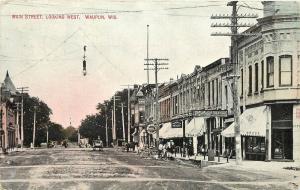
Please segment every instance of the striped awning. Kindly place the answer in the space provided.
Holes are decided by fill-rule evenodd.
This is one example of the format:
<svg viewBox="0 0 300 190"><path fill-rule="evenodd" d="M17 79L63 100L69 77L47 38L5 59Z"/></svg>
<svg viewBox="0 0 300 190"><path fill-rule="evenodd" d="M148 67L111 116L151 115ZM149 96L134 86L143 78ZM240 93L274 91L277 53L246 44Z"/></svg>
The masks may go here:
<svg viewBox="0 0 300 190"><path fill-rule="evenodd" d="M171 122L166 122L168 123L164 123L159 131L159 138L166 139L176 138L180 138L183 137L183 132L182 128L172 128Z"/></svg>
<svg viewBox="0 0 300 190"><path fill-rule="evenodd" d="M202 117L194 117L188 124L185 129L185 135L188 137L198 136L202 136L205 129L205 125L204 118Z"/></svg>
<svg viewBox="0 0 300 190"><path fill-rule="evenodd" d="M261 106L259 107L247 109L240 115L240 134L243 136L256 136L265 137L266 135L267 115L267 110L266 106ZM234 137L235 133L234 129L235 125L234 121L231 125L221 132L221 135L227 137Z"/></svg>

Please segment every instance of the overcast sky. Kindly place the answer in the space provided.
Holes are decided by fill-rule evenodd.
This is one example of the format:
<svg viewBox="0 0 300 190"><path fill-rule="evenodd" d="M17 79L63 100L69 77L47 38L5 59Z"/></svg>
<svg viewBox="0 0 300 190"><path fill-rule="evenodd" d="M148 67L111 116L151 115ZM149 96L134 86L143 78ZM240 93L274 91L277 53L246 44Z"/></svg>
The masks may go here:
<svg viewBox="0 0 300 190"><path fill-rule="evenodd" d="M66 127L71 119L74 126L78 126L85 115L95 113L97 103L109 98L118 90L122 89L124 84L141 84L147 82L143 64L145 63L147 42L147 24L149 24L149 58L169 58L169 70L159 71L159 82L167 81L171 78L175 79L183 73L187 74L193 71L195 65L204 66L222 57L228 57L230 41L228 37L211 37L211 33L220 30L209 27L213 21L209 18L212 14L231 13L231 8L226 6L226 2L220 1L145 1L98 1L94 0L80 1L59 0L49 1L25 0L5 1L1 0L0 6L0 76L4 79L6 71L8 70L16 87L28 86L30 95L38 97L49 105L53 111L52 120L61 124ZM79 14L81 18L76 20L64 19L46 19L50 14ZM87 75L83 77L82 72L83 46L87 45ZM240 5L262 8L261 2L252 1L245 3L240 1ZM257 13L261 15L262 11L241 7L238 12ZM33 15L42 14L42 19L26 19L24 14ZM84 19L86 15L104 16L106 18L90 20ZM150 82L154 83L154 73L150 71ZM11 15L23 15L23 18L13 19ZM117 19L108 19L108 15L114 15ZM226 28L221 31L230 32ZM229 22L227 19L222 22Z"/></svg>

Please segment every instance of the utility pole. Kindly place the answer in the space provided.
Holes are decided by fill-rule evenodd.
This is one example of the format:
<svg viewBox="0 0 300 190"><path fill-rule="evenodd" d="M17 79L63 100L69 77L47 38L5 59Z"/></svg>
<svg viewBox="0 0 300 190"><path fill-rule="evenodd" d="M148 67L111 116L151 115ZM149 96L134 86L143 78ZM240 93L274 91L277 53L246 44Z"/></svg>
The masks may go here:
<svg viewBox="0 0 300 190"><path fill-rule="evenodd" d="M114 115L113 120L113 141L115 145L116 143L116 118L115 115L116 117L115 112L115 106L116 108L115 103L115 94L113 97L113 117Z"/></svg>
<svg viewBox="0 0 300 190"><path fill-rule="evenodd" d="M106 137L106 146L107 148L109 144L107 143L109 143L108 140L108 131L107 120L108 122L107 113L107 106L108 102L104 102L105 108L105 123Z"/></svg>
<svg viewBox="0 0 300 190"><path fill-rule="evenodd" d="M24 93L29 91L28 90L29 87L19 87L21 88L17 88L17 90L21 91L21 139L20 137L21 143L21 147L23 150L24 134Z"/></svg>
<svg viewBox="0 0 300 190"><path fill-rule="evenodd" d="M49 140L49 123L47 126L46 140L47 144L47 148L48 148Z"/></svg>
<svg viewBox="0 0 300 190"><path fill-rule="evenodd" d="M125 143L125 137L126 139L125 133L125 129L124 116L123 103L121 103L121 109L122 117L122 121L123 135L123 140Z"/></svg>
<svg viewBox="0 0 300 190"><path fill-rule="evenodd" d="M32 143L34 149L35 147L35 141L36 127L36 110L37 106L34 106L34 116L33 131L33 142Z"/></svg>
<svg viewBox="0 0 300 190"><path fill-rule="evenodd" d="M232 89L233 97L233 106L235 129L234 131L235 135L235 140L236 162L237 165L241 164L242 160L241 142L240 125L240 106L238 90L238 79L239 75L238 52L238 37L243 36L247 36L258 35L251 33L238 33L238 28L243 27L249 27L254 26L249 24L238 24L238 19L245 18L257 18L258 16L253 14L237 15L237 1L228 2L227 6L232 6L232 15L227 15L211 16L211 19L230 19L232 23L228 24L212 24L211 27L228 27L231 29L231 33L213 33L212 36L231 36L231 42L230 61L233 66L233 76L230 77L233 79L233 85Z"/></svg>
<svg viewBox="0 0 300 190"><path fill-rule="evenodd" d="M168 67L160 67L163 65L168 65L168 63L159 63L159 61L169 61L169 59L163 58L155 58L151 59L147 58L146 61L152 61L155 63L147 63L144 65L151 65L155 67L153 68L145 68L145 70L154 70L155 74L156 93L156 98L155 96L156 102L156 110L155 119L156 137L156 145L158 148L159 134L159 106L158 99L159 95L158 82L158 72L159 70L168 69Z"/></svg>
<svg viewBox="0 0 300 190"><path fill-rule="evenodd" d="M149 84L149 59L148 61L149 57L149 25L147 25L147 62L146 60L147 64L147 84Z"/></svg>
<svg viewBox="0 0 300 190"><path fill-rule="evenodd" d="M120 85L123 86L127 86L128 90L128 95L127 100L128 98L127 107L127 113L128 111L127 116L127 124L128 130L127 128L128 135L127 133L128 138L127 142L129 143L131 140L130 141L131 135L131 120L130 105L130 86L134 87L134 85L129 85L129 84L127 85Z"/></svg>
<svg viewBox="0 0 300 190"><path fill-rule="evenodd" d="M118 98L121 96L118 96L114 95L113 98L113 128L112 126L113 130L112 132L113 138L113 143L116 144L117 142L116 126L116 100L121 100L116 98Z"/></svg>
<svg viewBox="0 0 300 190"><path fill-rule="evenodd" d="M130 106L130 88L128 84L128 111L127 109L128 113L127 117L128 115L127 120L128 118L127 122L128 130L127 128L128 132L128 140L127 140L129 144L131 140L130 141L131 134L130 133L131 125L131 121Z"/></svg>
<svg viewBox="0 0 300 190"><path fill-rule="evenodd" d="M21 136L20 133L19 118L20 120L19 115L20 107L20 103L16 103L17 107L16 114L16 122L17 134L16 135L18 140L17 143L18 145L21 141L21 138L20 140Z"/></svg>
<svg viewBox="0 0 300 190"><path fill-rule="evenodd" d="M115 139L114 134L114 110L110 110L112 111L112 120L111 118L112 122L112 139L114 140ZM113 141L113 143L114 143L114 142Z"/></svg>

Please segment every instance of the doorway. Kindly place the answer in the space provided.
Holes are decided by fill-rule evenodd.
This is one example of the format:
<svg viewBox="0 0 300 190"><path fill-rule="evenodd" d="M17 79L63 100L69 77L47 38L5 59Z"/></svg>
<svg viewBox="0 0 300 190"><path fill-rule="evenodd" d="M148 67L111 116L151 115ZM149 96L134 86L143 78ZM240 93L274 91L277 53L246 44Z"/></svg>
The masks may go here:
<svg viewBox="0 0 300 190"><path fill-rule="evenodd" d="M272 159L293 159L293 134L292 129L273 129L272 132Z"/></svg>

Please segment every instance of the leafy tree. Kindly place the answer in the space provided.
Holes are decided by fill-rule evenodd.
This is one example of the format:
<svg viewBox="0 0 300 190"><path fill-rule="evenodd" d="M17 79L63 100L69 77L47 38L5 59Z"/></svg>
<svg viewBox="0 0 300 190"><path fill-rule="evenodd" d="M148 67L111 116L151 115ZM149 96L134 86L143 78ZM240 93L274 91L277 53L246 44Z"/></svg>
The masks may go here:
<svg viewBox="0 0 300 190"><path fill-rule="evenodd" d="M62 126L62 125L52 122L50 122L48 130L49 136L49 142L50 140L53 141L57 141L59 142L65 139L66 138L65 134L64 129Z"/></svg>
<svg viewBox="0 0 300 190"><path fill-rule="evenodd" d="M77 142L78 135L77 133L77 129L72 126L68 126L68 127L64 129L64 133L66 138L70 141L75 142Z"/></svg>
<svg viewBox="0 0 300 190"><path fill-rule="evenodd" d="M105 140L105 126L102 124L105 123L105 119L102 115L98 114L94 114L96 115L87 115L85 119L81 121L81 124L79 129L81 137L85 138L89 138L90 141L96 139L98 139L99 136L104 142Z"/></svg>
<svg viewBox="0 0 300 190"><path fill-rule="evenodd" d="M49 108L47 104L40 100L36 97L31 97L28 95L24 97L24 145L29 146L32 141L33 135L34 112L34 110L36 105L36 141L36 145L38 145L42 142L46 142L46 129L48 124L50 120L50 115L52 114L52 110Z"/></svg>
<svg viewBox="0 0 300 190"><path fill-rule="evenodd" d="M124 118L125 132L125 137L127 140L128 134L127 116L128 114L127 110L128 100L128 91L129 90L125 89L123 91L119 91L115 94L117 95L119 100L116 101L116 111L115 109L116 117L116 128L117 134L116 132L117 139L122 139L123 137L122 115L121 108L121 103L123 103ZM105 118L106 115L107 116L108 128L108 134L109 142L112 142L112 119L113 101L113 97L109 100L104 101L104 103L99 103L96 107L97 111L98 109L98 114ZM105 126L105 119L104 119L101 125Z"/></svg>

